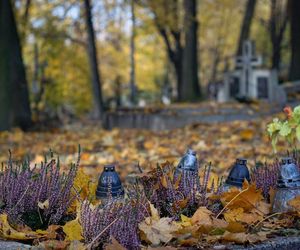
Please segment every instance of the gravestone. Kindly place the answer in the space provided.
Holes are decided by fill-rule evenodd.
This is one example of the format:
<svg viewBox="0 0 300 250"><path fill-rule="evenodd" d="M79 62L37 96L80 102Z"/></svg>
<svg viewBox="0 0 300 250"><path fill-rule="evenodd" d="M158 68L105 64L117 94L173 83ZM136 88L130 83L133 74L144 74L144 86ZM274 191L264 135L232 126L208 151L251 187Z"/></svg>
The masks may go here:
<svg viewBox="0 0 300 250"><path fill-rule="evenodd" d="M235 61L236 66L234 70L226 73L223 85L219 90L217 96L218 102L226 102L232 99L237 98L256 99L260 99L281 104L284 104L286 101L286 95L282 87L278 85L278 78L276 70L261 69L257 68L262 65L262 57L255 55L254 43L248 40L244 42L242 55L237 57Z"/></svg>

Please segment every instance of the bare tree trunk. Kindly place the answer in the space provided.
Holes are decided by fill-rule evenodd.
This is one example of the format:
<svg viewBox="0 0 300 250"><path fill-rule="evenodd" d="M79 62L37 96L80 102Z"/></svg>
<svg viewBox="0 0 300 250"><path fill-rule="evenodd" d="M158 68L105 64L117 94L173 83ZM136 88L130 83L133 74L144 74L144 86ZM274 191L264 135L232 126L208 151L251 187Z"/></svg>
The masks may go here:
<svg viewBox="0 0 300 250"><path fill-rule="evenodd" d="M185 0L184 2L185 16L184 20L185 38L185 45L183 49L183 62L182 64L183 68L182 72L184 77L184 80L180 90L180 101L195 101L200 99L201 95L198 76L198 47L197 30L198 26L197 17L197 0Z"/></svg>
<svg viewBox="0 0 300 250"><path fill-rule="evenodd" d="M181 99L181 93L183 77L182 76L182 55L183 47L181 43L182 33L179 26L179 12L178 8L179 0L173 0L171 1L164 1L164 6L163 6L165 14L161 21L158 13L155 12L158 10L153 9L154 14L155 16L155 20L157 28L165 43L168 57L173 66L175 71L177 92L177 100L180 101ZM168 20L172 20L172 25L168 22L163 21L166 15Z"/></svg>
<svg viewBox="0 0 300 250"><path fill-rule="evenodd" d="M256 2L256 0L248 0L246 6L245 12L242 25L241 28L239 40L238 42L237 55L241 55L242 51L243 43L245 40L249 39L251 25L255 10Z"/></svg>
<svg viewBox="0 0 300 250"><path fill-rule="evenodd" d="M272 68L275 69L279 70L280 69L281 57L281 52L282 42L287 25L288 21L287 7L286 5L284 9L280 0L271 0L271 4L270 19L269 24L270 34L272 46Z"/></svg>
<svg viewBox="0 0 300 250"><path fill-rule="evenodd" d="M20 36L21 44L23 45L26 38L26 35L28 27L28 23L30 10L31 4L31 0L24 0L25 4L25 8L22 16L20 22L21 23Z"/></svg>
<svg viewBox="0 0 300 250"><path fill-rule="evenodd" d="M131 17L132 27L130 41L130 91L131 91L130 95L130 99L132 104L136 104L137 102L137 93L135 71L135 27L136 23L135 19L134 0L131 0Z"/></svg>
<svg viewBox="0 0 300 250"><path fill-rule="evenodd" d="M14 125L19 126L24 129L31 127L31 114L27 84L20 43L20 40L18 34L13 9L10 0L1 0L0 3L0 78L0 130L10 129Z"/></svg>
<svg viewBox="0 0 300 250"><path fill-rule="evenodd" d="M94 101L94 115L96 119L101 119L104 111L101 84L99 69L98 67L97 52L95 41L95 36L93 24L92 20L92 16L91 12L92 8L90 1L91 0L84 0L85 10L86 27L87 27L88 38L87 44L88 42L88 52L90 64L91 73L92 81L92 86Z"/></svg>
<svg viewBox="0 0 300 250"><path fill-rule="evenodd" d="M291 35L291 53L290 74L290 79L291 81L300 80L300 13L300 1L298 0L290 0L289 5L290 9Z"/></svg>

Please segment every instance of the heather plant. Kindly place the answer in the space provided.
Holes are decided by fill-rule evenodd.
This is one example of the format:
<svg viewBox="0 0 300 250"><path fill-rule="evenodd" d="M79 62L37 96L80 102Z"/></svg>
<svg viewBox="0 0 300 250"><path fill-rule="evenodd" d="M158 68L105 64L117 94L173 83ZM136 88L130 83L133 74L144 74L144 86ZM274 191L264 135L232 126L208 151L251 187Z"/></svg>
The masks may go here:
<svg viewBox="0 0 300 250"><path fill-rule="evenodd" d="M157 165L156 169L143 176L140 180L144 188L147 197L156 207L162 217L172 217L178 220L180 214L191 215L196 211L199 206L208 206L208 201L207 196L209 175L211 171L211 166L205 167L202 181L200 180L198 171L183 171L178 174L174 174L176 170L174 166L167 162L161 166Z"/></svg>
<svg viewBox="0 0 300 250"><path fill-rule="evenodd" d="M257 166L253 171L251 180L252 179L255 183L257 188L262 190L262 194L267 201L270 197L269 193L271 189L275 189L276 187L278 174L279 172L280 164L278 160L277 159L271 164L266 163L260 166Z"/></svg>
<svg viewBox="0 0 300 250"><path fill-rule="evenodd" d="M1 202L0 213L7 213L11 221L15 223L23 223L29 226L33 229L44 228L51 224L56 224L60 222L66 214L66 212L75 198L75 195L70 194L79 164L79 156L76 164L72 164L68 172L60 174L60 164L59 159L55 160L52 154L50 161L41 162L40 167L37 166L31 167L29 161L25 161L21 165L12 161L12 157L10 155L8 162L2 165L2 170L0 174L0 200Z"/></svg>
<svg viewBox="0 0 300 250"><path fill-rule="evenodd" d="M145 219L145 217L149 216L148 212L149 208L149 203L145 196L140 194L140 190L133 195L129 190L129 197L123 202L121 202L117 199L113 199L104 206L99 205L94 207L90 202L86 200L82 203L80 215L80 222L82 226L83 234L86 243L90 244L91 247L99 246L101 247L109 241L110 237L114 237L119 243L128 249L140 249L140 241L138 228L138 224Z"/></svg>

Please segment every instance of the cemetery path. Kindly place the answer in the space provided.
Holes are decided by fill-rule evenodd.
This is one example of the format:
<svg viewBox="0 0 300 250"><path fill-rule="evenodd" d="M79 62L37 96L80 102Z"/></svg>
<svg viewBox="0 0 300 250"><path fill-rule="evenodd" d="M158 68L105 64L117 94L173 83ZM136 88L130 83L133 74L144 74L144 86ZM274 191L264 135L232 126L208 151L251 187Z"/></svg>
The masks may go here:
<svg viewBox="0 0 300 250"><path fill-rule="evenodd" d="M240 120L253 120L271 115L281 111L283 107L276 105L272 105L266 102L255 102L248 104L233 102L227 103L203 102L199 104L176 105L160 108L149 108L123 109L106 113L104 121L104 127L108 129L117 128L143 128L158 131L170 129L174 129L197 123L211 123L230 122Z"/></svg>

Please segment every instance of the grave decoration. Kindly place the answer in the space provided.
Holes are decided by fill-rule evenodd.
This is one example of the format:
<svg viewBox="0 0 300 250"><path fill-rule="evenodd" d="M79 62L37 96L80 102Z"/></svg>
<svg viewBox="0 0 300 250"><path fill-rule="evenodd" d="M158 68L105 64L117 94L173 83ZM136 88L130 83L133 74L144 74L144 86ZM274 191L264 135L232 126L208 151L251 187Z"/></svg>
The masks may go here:
<svg viewBox="0 0 300 250"><path fill-rule="evenodd" d="M285 212L295 210L289 205L289 201L295 198L300 195L300 174L299 167L295 163L293 159L289 157L283 158L281 164L277 181L277 188L274 200L273 207L273 212Z"/></svg>
<svg viewBox="0 0 300 250"><path fill-rule="evenodd" d="M6 165L2 165L0 180L1 185L0 190L0 216L7 216L7 220L15 224L29 227L35 230L40 229L46 229L49 225L54 224L58 225L70 218L69 209L76 198L76 194L72 192L73 183L76 176L79 165L79 156L76 164L72 164L67 173L62 174L60 171L60 163L58 159L54 159L51 152L51 158L49 162L45 157L45 162L41 162L40 166L36 165L33 168L28 160L20 164L14 162L10 156L9 160ZM4 229L0 225L0 231ZM3 232L4 236L8 232ZM1 231L0 234L1 239Z"/></svg>
<svg viewBox="0 0 300 250"><path fill-rule="evenodd" d="M118 174L115 170L115 165L105 165L102 173L99 178L98 185L96 192L96 196L98 200L99 199L104 203L108 203L106 202L111 201L114 199L122 199L124 196L124 189Z"/></svg>
<svg viewBox="0 0 300 250"><path fill-rule="evenodd" d="M219 102L226 102L232 99L244 100L248 100L261 99L276 103L283 104L286 102L286 95L282 87L278 85L278 78L276 70L261 69L257 68L262 65L262 57L255 55L254 42L246 40L243 45L242 55L237 57L235 61L235 70L225 73L224 81L223 85L219 89L217 94L217 98Z"/></svg>
<svg viewBox="0 0 300 250"><path fill-rule="evenodd" d="M175 175L176 178L180 173L187 171L196 172L198 172L198 163L196 155L196 152L190 149L188 149L186 153L181 159L176 168Z"/></svg>
<svg viewBox="0 0 300 250"><path fill-rule="evenodd" d="M82 203L80 211L82 234L87 245L87 249L103 249L105 243L109 242L112 237L120 245L121 243L122 249L140 249L141 241L138 230L138 226L149 214L149 202L143 194L142 190L138 188L133 188L128 191L128 196L122 203L113 201L108 203L104 206L93 206L87 199ZM115 247L114 247L110 249L120 249Z"/></svg>
<svg viewBox="0 0 300 250"><path fill-rule="evenodd" d="M246 179L249 183L250 181L250 174L247 165L247 160L245 159L238 158L235 163L231 169L223 187L223 192L226 191L227 191L232 187L242 188L244 182Z"/></svg>

